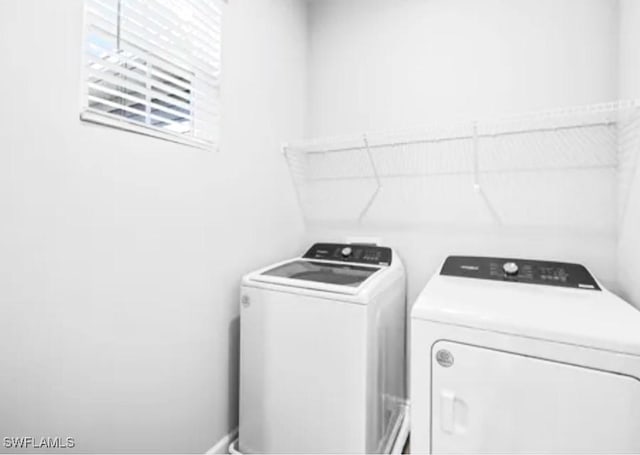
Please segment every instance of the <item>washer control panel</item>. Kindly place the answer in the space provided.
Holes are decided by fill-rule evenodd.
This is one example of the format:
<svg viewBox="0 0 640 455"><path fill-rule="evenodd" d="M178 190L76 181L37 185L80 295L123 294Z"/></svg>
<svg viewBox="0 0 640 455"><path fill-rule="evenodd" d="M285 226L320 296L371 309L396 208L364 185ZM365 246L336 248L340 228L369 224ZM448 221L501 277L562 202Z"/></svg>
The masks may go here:
<svg viewBox="0 0 640 455"><path fill-rule="evenodd" d="M577 264L523 259L461 256L449 256L445 262L440 273L442 275L501 281L566 287L590 290L601 290L595 279L584 266Z"/></svg>
<svg viewBox="0 0 640 455"><path fill-rule="evenodd" d="M314 259L320 259L345 262L362 263L367 264L387 266L391 264L392 256L392 252L390 248L373 245L363 244L346 244L324 243L316 243L304 254L303 258Z"/></svg>

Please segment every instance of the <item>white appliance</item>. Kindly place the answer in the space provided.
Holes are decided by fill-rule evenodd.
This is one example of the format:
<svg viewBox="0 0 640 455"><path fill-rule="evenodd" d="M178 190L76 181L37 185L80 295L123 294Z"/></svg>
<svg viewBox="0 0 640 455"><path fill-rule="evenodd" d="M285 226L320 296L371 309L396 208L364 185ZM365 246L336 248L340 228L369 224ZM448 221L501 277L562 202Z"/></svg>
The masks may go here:
<svg viewBox="0 0 640 455"><path fill-rule="evenodd" d="M583 266L556 262L472 257L448 257L439 273L429 281L411 311L411 452L420 453L640 453L640 312L602 287Z"/></svg>
<svg viewBox="0 0 640 455"><path fill-rule="evenodd" d="M368 453L389 452L406 418L405 353L406 277L402 262L392 249L371 245L318 243L312 246L302 257L282 262L246 275L242 280L241 304L240 415L238 451L244 453Z"/></svg>

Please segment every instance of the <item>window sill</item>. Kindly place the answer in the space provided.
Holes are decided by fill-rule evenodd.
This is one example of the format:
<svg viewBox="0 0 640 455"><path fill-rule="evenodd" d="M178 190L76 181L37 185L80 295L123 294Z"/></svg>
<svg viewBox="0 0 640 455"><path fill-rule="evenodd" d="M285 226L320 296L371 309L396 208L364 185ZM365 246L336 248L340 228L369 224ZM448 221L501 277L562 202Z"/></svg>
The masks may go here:
<svg viewBox="0 0 640 455"><path fill-rule="evenodd" d="M80 113L80 119L84 122L103 125L117 129L157 138L165 141L172 142L207 151L218 151L217 144L194 138L173 134L151 126L146 126L134 123L124 120L118 116L106 114L106 113L86 108Z"/></svg>

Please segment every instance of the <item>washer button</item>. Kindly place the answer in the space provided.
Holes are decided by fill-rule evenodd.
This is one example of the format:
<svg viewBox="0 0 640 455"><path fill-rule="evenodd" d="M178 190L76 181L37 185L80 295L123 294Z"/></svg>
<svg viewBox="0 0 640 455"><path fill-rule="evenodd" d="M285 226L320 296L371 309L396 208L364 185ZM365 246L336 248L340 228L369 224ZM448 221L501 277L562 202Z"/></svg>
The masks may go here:
<svg viewBox="0 0 640 455"><path fill-rule="evenodd" d="M503 264L503 270L506 275L513 276L518 274L519 269L518 265L514 262L507 262Z"/></svg>

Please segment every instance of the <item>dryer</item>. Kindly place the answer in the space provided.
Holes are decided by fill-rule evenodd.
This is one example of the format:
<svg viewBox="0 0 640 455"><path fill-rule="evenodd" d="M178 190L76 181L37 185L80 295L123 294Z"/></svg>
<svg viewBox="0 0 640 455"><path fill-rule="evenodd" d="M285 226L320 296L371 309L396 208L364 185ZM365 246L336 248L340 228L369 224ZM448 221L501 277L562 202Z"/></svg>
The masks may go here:
<svg viewBox="0 0 640 455"><path fill-rule="evenodd" d="M581 265L546 261L452 256L445 261L439 273L430 280L413 306L411 314L411 453L640 453L640 312L607 290Z"/></svg>
<svg viewBox="0 0 640 455"><path fill-rule="evenodd" d="M317 243L300 257L278 263L246 275L242 280L240 312L241 331L239 440L236 448L243 453L363 453L390 452L407 417L405 374L406 278L401 260L391 248L372 245Z"/></svg>

